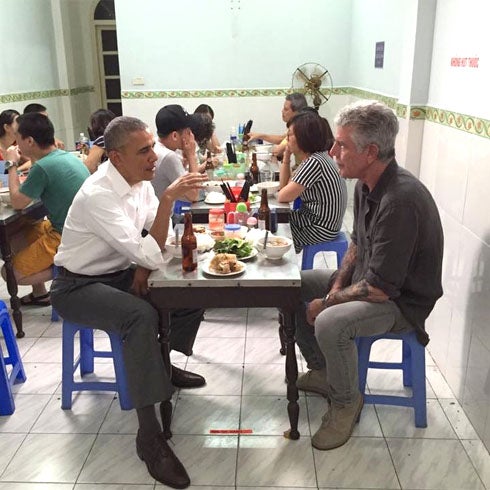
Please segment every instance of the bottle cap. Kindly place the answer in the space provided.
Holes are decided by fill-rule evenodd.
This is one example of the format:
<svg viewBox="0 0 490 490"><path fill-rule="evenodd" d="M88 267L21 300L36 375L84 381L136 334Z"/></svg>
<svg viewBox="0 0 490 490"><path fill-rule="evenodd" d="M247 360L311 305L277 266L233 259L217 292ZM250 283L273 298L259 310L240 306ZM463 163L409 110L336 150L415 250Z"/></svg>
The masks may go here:
<svg viewBox="0 0 490 490"><path fill-rule="evenodd" d="M238 202L236 206L236 211L239 212L247 212L247 207L245 203L243 202Z"/></svg>
<svg viewBox="0 0 490 490"><path fill-rule="evenodd" d="M249 217L247 220L247 226L256 226L257 224L257 218L253 217Z"/></svg>
<svg viewBox="0 0 490 490"><path fill-rule="evenodd" d="M209 210L209 214L216 215L224 214L224 209L222 208L212 208Z"/></svg>
<svg viewBox="0 0 490 490"><path fill-rule="evenodd" d="M226 224L224 228L225 228L225 231L229 231L232 232L237 231L241 229L241 226L238 224Z"/></svg>

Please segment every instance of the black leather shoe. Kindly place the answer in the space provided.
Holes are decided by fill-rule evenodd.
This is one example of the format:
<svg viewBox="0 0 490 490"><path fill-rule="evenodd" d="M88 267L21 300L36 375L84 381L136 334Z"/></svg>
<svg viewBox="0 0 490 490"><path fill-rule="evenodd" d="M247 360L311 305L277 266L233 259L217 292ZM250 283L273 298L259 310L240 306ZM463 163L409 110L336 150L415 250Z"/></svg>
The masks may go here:
<svg viewBox="0 0 490 490"><path fill-rule="evenodd" d="M161 432L148 439L141 437L139 431L136 440L136 448L139 458L146 463L148 471L153 478L163 484L174 488L181 489L187 488L190 484L190 479L184 467L167 443L164 436Z"/></svg>
<svg viewBox="0 0 490 490"><path fill-rule="evenodd" d="M194 388L203 386L206 383L205 378L195 373L183 370L173 365L172 366L172 370L171 381L174 386L180 388Z"/></svg>

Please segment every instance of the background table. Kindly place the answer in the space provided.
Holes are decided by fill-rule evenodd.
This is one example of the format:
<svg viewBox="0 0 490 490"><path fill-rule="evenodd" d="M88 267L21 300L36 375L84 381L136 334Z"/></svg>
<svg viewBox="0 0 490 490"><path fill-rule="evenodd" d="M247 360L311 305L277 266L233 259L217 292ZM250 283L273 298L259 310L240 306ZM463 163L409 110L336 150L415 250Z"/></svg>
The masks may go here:
<svg viewBox="0 0 490 490"><path fill-rule="evenodd" d="M294 249L291 249L280 261L271 261L260 254L255 258L247 262L245 272L238 276L220 277L208 277L202 270L203 262L199 262L197 271L189 273L183 273L180 259L172 259L163 268L152 272L149 278L150 300L159 312L161 325L160 340L162 344L162 353L167 367L170 371L170 361L168 349L169 315L172 309L189 308L258 307L279 307L282 311L282 318L286 344L286 368L288 411L291 428L289 434L290 439L299 439L299 433L297 429L299 412L298 395L296 384L298 371L294 345L295 321L295 311L300 298L300 288L301 284L300 273ZM278 235L289 236L289 225L280 223Z"/></svg>
<svg viewBox="0 0 490 490"><path fill-rule="evenodd" d="M17 295L18 291L18 287L13 270L12 259L12 252L10 244L11 238L25 226L30 224L46 216L46 210L41 201L35 201L23 210L14 210L11 206L0 205L0 252L5 264L7 288L10 298L10 302L13 317L17 331L17 337L21 339L25 335L22 324L22 315L20 309L20 300Z"/></svg>

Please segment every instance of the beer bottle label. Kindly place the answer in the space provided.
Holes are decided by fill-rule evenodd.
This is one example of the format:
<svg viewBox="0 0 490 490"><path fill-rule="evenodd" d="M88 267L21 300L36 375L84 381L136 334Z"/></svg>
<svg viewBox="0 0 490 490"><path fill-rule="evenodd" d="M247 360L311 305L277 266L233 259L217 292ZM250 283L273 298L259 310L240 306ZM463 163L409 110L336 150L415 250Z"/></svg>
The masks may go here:
<svg viewBox="0 0 490 490"><path fill-rule="evenodd" d="M258 222L258 228L261 230L266 230L266 221L262 219L259 219Z"/></svg>

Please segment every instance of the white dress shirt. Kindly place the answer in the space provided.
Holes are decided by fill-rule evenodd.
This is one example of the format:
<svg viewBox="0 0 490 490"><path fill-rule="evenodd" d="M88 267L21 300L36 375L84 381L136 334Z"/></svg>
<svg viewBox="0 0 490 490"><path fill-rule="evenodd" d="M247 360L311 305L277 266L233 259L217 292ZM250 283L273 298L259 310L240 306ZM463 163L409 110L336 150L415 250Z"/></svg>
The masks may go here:
<svg viewBox="0 0 490 490"><path fill-rule="evenodd" d="M98 170L85 181L76 196L70 208L65 223L60 246L54 260L55 264L64 267L72 272L87 275L100 275L127 269L132 262L152 270L159 268L163 263L162 251L153 237L149 234L144 238L140 235L143 229L149 230L155 218L159 202L150 183L146 181L130 186L113 165L108 161L99 166Z"/></svg>

